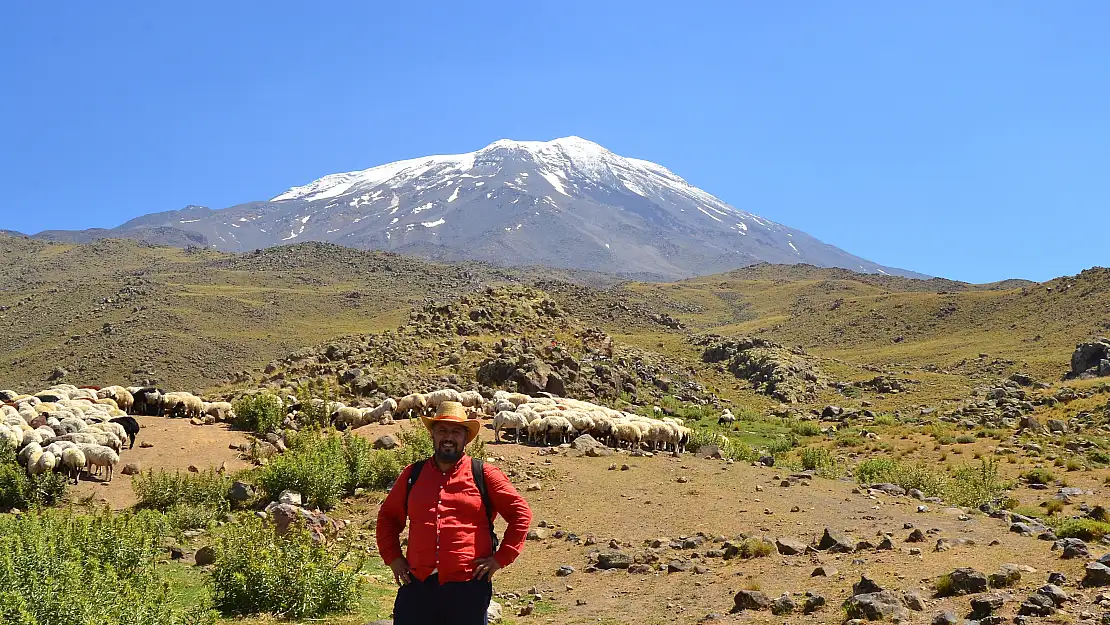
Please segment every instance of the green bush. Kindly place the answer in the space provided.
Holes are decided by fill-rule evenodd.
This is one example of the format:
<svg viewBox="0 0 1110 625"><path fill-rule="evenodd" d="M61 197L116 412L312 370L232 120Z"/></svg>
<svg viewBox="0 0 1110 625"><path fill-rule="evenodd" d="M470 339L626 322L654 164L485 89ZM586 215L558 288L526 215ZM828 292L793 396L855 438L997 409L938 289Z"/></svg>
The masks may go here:
<svg viewBox="0 0 1110 625"><path fill-rule="evenodd" d="M891 482L895 479L900 466L898 462L892 458L880 457L878 458L870 458L863 461L856 467L856 477L861 484L869 484L881 482Z"/></svg>
<svg viewBox="0 0 1110 625"><path fill-rule="evenodd" d="M987 459L982 459L978 465L965 466L955 470L946 484L944 498L950 503L961 506L976 507L985 503L990 503L999 498L1009 486L1001 480L998 469L998 461L994 457Z"/></svg>
<svg viewBox="0 0 1110 625"><path fill-rule="evenodd" d="M68 623L95 625L197 625L214 622L205 605L186 611L174 608L168 600L167 587L153 564L163 521L157 513L74 515L68 512L45 511L0 518L0 623L15 625L50 625Z"/></svg>
<svg viewBox="0 0 1110 625"><path fill-rule="evenodd" d="M880 414L875 417L873 421L875 425L889 426L893 426L897 424L897 420L895 418L892 414Z"/></svg>
<svg viewBox="0 0 1110 625"><path fill-rule="evenodd" d="M254 432L264 433L279 430L284 420L285 413L282 400L277 396L270 393L258 393L244 396L232 404L236 416L233 425L239 429Z"/></svg>
<svg viewBox="0 0 1110 625"><path fill-rule="evenodd" d="M975 436L967 434L957 436L956 441L959 444L966 444L975 443L977 439Z"/></svg>
<svg viewBox="0 0 1110 625"><path fill-rule="evenodd" d="M804 437L821 435L821 429L819 424L811 421L799 421L791 424L791 432L796 435Z"/></svg>
<svg viewBox="0 0 1110 625"><path fill-rule="evenodd" d="M1110 465L1110 454L1100 449L1092 449L1087 452L1087 459L1092 463L1099 466Z"/></svg>
<svg viewBox="0 0 1110 625"><path fill-rule="evenodd" d="M999 478L997 459L982 459L979 464L958 468L950 473L936 470L924 464L902 464L891 458L882 457L867 459L856 467L856 479L863 484L882 482L894 483L907 490L919 489L927 496L938 496L955 505L975 507L992 501L999 497L1008 486Z"/></svg>
<svg viewBox="0 0 1110 625"><path fill-rule="evenodd" d="M775 457L777 457L790 451L798 444L797 438L793 436L776 439L767 444L767 449L768 453Z"/></svg>
<svg viewBox="0 0 1110 625"><path fill-rule="evenodd" d="M134 476L132 480L132 488L138 499L137 507L166 512L178 505L198 506L224 510L229 507L228 492L233 481L229 478L221 475L212 469L198 473L175 471L171 472L160 470L156 473L152 470Z"/></svg>
<svg viewBox="0 0 1110 625"><path fill-rule="evenodd" d="M828 469L836 466L836 461L832 454L829 450L822 448L807 448L801 450L800 455L802 466L804 470L810 470L814 471L822 469Z"/></svg>
<svg viewBox="0 0 1110 625"><path fill-rule="evenodd" d="M362 565L345 562L349 552L340 555L321 543L316 543L302 526L294 525L285 536L276 537L272 528L254 517L249 517L242 522L226 526L225 532L219 537L211 583L216 608L226 615L248 615L268 613L294 619L318 618L330 614L352 612L356 606L359 594L357 571Z"/></svg>
<svg viewBox="0 0 1110 625"><path fill-rule="evenodd" d="M747 538L742 541L738 547L740 558L747 559L770 556L775 550L774 545L770 542L766 540L758 538Z"/></svg>
<svg viewBox="0 0 1110 625"><path fill-rule="evenodd" d="M1065 467L1068 472L1082 470L1085 466L1080 458L1072 457L1067 459Z"/></svg>
<svg viewBox="0 0 1110 625"><path fill-rule="evenodd" d="M1025 472L1022 476L1029 484L1051 484L1055 479L1054 474L1049 470L1042 468L1038 468Z"/></svg>
<svg viewBox="0 0 1110 625"><path fill-rule="evenodd" d="M1110 523L1103 522L1090 519L1068 519L1063 521L1056 527L1055 534L1060 538L1078 538L1087 541L1101 540L1105 536L1110 533Z"/></svg>
<svg viewBox="0 0 1110 625"><path fill-rule="evenodd" d="M15 448L5 443L0 443L0 511L7 511L16 508L24 510L55 505L64 499L68 489L68 481L64 474L51 472L33 476L28 476L25 469L17 463Z"/></svg>

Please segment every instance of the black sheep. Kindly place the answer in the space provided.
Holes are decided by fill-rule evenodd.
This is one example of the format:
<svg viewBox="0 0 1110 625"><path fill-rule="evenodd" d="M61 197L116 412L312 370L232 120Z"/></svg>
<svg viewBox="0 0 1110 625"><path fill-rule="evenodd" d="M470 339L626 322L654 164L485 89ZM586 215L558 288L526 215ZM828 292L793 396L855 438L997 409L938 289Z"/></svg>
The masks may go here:
<svg viewBox="0 0 1110 625"><path fill-rule="evenodd" d="M127 433L130 440L129 449L133 449L136 437L139 432L140 427L136 419L131 416L120 417L112 418L110 421L121 425Z"/></svg>

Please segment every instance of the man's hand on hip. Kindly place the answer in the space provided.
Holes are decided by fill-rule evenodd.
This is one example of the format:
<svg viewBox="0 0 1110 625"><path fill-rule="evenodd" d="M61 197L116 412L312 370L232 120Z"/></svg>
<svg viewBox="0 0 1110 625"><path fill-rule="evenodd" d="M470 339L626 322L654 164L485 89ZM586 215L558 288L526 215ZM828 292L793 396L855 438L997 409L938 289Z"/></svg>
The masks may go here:
<svg viewBox="0 0 1110 625"><path fill-rule="evenodd" d="M406 558L402 556L392 561L389 565L393 572L395 581L400 587L413 581L411 570Z"/></svg>
<svg viewBox="0 0 1110 625"><path fill-rule="evenodd" d="M475 566L474 574L472 579L486 579L491 580L494 573L502 567L492 555L487 557L474 560Z"/></svg>

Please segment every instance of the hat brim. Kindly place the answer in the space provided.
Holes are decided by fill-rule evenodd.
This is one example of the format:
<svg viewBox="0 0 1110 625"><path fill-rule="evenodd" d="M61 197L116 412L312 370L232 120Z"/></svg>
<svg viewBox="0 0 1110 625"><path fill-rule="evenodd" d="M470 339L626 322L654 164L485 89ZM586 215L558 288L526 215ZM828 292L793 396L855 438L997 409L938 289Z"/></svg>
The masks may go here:
<svg viewBox="0 0 1110 625"><path fill-rule="evenodd" d="M467 428L468 432L466 444L470 444L479 434L481 427L481 421L474 419L469 419L463 420L439 418L421 417L421 420L430 433L436 423L450 423L463 425Z"/></svg>

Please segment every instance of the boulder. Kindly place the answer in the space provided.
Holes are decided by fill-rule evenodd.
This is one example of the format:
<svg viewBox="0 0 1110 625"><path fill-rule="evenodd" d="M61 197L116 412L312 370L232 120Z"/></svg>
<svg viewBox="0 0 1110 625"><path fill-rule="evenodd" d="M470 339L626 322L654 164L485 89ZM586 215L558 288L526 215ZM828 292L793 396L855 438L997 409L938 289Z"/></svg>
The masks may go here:
<svg viewBox="0 0 1110 625"><path fill-rule="evenodd" d="M1094 374L1098 375L1098 368L1102 361L1110 358L1110 339L1100 338L1095 341L1078 344L1071 357L1071 370L1067 377L1074 378L1095 368Z"/></svg>
<svg viewBox="0 0 1110 625"><path fill-rule="evenodd" d="M851 553L854 549L854 541L842 532L825 527L822 537L818 544L818 549L822 550L826 550L833 553Z"/></svg>
<svg viewBox="0 0 1110 625"><path fill-rule="evenodd" d="M381 449L388 450L395 449L399 444L395 437L389 434L381 435L373 442L372 447L375 449Z"/></svg>
<svg viewBox="0 0 1110 625"><path fill-rule="evenodd" d="M803 614L810 614L816 611L825 605L826 601L824 597L818 594L807 593L803 607Z"/></svg>
<svg viewBox="0 0 1110 625"><path fill-rule="evenodd" d="M1018 614L1022 616L1038 616L1042 617L1052 615L1056 610L1056 606L1051 597L1038 593L1034 593L1029 595L1019 608Z"/></svg>
<svg viewBox="0 0 1110 625"><path fill-rule="evenodd" d="M216 559L216 553L212 546L204 546L199 549L194 556L196 566L206 566L214 563Z"/></svg>
<svg viewBox="0 0 1110 625"><path fill-rule="evenodd" d="M986 591L988 587L988 580L986 575L971 568L965 567L955 569L949 575L951 586L951 593L957 595L973 594Z"/></svg>
<svg viewBox="0 0 1110 625"><path fill-rule="evenodd" d="M740 590L734 597L734 606L731 612L736 613L746 610L760 610L767 609L771 604L771 600L763 593L759 591L745 590Z"/></svg>
<svg viewBox="0 0 1110 625"><path fill-rule="evenodd" d="M992 573L989 577L989 583L992 588L1005 588L1013 586L1017 584L1021 581L1021 570L1018 565L1006 563L1000 566L998 571Z"/></svg>
<svg viewBox="0 0 1110 625"><path fill-rule="evenodd" d="M992 614L1006 603L1012 599L1009 594L1001 592L994 592L978 596L971 599L971 603L972 613L974 618L981 618Z"/></svg>
<svg viewBox="0 0 1110 625"><path fill-rule="evenodd" d="M633 557L628 553L618 550L608 550L598 554L597 568L602 569L613 569L615 568L626 569L633 564Z"/></svg>
<svg viewBox="0 0 1110 625"><path fill-rule="evenodd" d="M873 621L893 620L904 621L909 618L909 611L902 603L898 595L893 592L885 590L884 591L854 595L844 602L844 608L848 618L858 618Z"/></svg>
<svg viewBox="0 0 1110 625"><path fill-rule="evenodd" d="M1062 550L1061 559L1087 558L1090 556L1088 545L1083 540L1076 538L1067 538L1056 541L1052 549L1061 548Z"/></svg>
<svg viewBox="0 0 1110 625"><path fill-rule="evenodd" d="M796 604L787 592L782 595L771 603L771 611L775 616L790 614L797 608Z"/></svg>
<svg viewBox="0 0 1110 625"><path fill-rule="evenodd" d="M491 624L499 623L502 618L502 608L501 604L494 600L491 600L489 605L487 608L487 622ZM392 625L392 621L389 622Z"/></svg>
<svg viewBox="0 0 1110 625"><path fill-rule="evenodd" d="M1082 581L1083 586L1101 587L1110 586L1110 567L1100 562L1093 562L1086 565L1085 575Z"/></svg>
<svg viewBox="0 0 1110 625"><path fill-rule="evenodd" d="M126 464L121 471L121 474L126 475L136 475L141 473L141 467L140 463L136 461Z"/></svg>
<svg viewBox="0 0 1110 625"><path fill-rule="evenodd" d="M877 483L879 484L874 484L869 488L883 492L889 495L900 496L905 495L906 491L903 487L890 483Z"/></svg>
<svg viewBox="0 0 1110 625"><path fill-rule="evenodd" d="M924 611L926 608L926 604L925 600L917 590L910 590L903 593L903 603L910 609L914 611Z"/></svg>
<svg viewBox="0 0 1110 625"><path fill-rule="evenodd" d="M277 501L281 504L286 504L294 506L299 506L303 505L303 498L301 494L295 491L286 489L280 493Z"/></svg>
<svg viewBox="0 0 1110 625"><path fill-rule="evenodd" d="M806 545L798 541L788 538L778 538L775 543L779 554L784 555L801 555L805 553L806 549Z"/></svg>
<svg viewBox="0 0 1110 625"><path fill-rule="evenodd" d="M231 501L238 502L243 502L248 501L254 497L254 490L251 485L241 481L234 481L228 492L228 497Z"/></svg>
<svg viewBox="0 0 1110 625"><path fill-rule="evenodd" d="M884 590L880 585L865 574L862 574L860 580L853 585L852 592L853 595L878 593Z"/></svg>
<svg viewBox="0 0 1110 625"><path fill-rule="evenodd" d="M602 444L589 434L583 434L575 438L571 443L571 448L582 452L587 453L592 450L600 448L607 448Z"/></svg>

